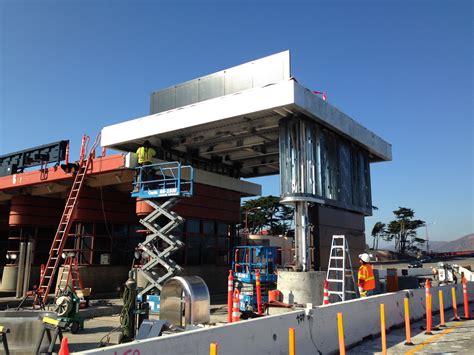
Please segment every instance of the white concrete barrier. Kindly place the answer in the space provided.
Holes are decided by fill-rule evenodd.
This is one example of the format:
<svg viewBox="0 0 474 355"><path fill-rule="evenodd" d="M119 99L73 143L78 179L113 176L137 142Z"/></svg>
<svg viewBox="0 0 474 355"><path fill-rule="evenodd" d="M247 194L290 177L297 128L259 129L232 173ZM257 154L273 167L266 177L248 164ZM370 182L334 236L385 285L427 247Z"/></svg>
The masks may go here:
<svg viewBox="0 0 474 355"><path fill-rule="evenodd" d="M397 270L397 275L400 276L433 276L432 269L428 268L418 268L402 269L396 268ZM382 279L386 279L387 271L387 269L391 269L388 267L385 269L376 269L378 273L379 278Z"/></svg>
<svg viewBox="0 0 474 355"><path fill-rule="evenodd" d="M385 303L387 329L404 323L404 298L409 294L411 319L421 319L425 313L425 289L415 289L386 294L313 308L310 316L306 315L304 310L292 312L215 327L135 342L84 352L86 354L123 355L174 354L208 354L210 342L219 343L219 355L228 354L286 354L288 350L288 327L294 327L296 335L296 348L298 354L328 353L338 351L337 320L337 313L342 311L344 318L345 342L348 347L359 342L368 336L380 334L380 304ZM443 289L444 305L446 309L452 307L451 287L455 287L458 305L462 304L462 285L432 287L433 311L439 311L438 290ZM468 286L470 300L474 296L472 282ZM462 307L459 307L459 314L462 315Z"/></svg>

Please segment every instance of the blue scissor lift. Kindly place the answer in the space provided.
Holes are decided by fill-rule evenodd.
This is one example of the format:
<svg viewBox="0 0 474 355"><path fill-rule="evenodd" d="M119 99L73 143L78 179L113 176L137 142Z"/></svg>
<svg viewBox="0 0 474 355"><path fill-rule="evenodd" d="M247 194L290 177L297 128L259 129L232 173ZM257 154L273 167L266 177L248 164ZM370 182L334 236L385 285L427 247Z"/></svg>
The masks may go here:
<svg viewBox="0 0 474 355"><path fill-rule="evenodd" d="M193 193L193 183L194 177L193 168L188 165L182 165L178 162L168 162L164 163L145 165L137 168L137 176L131 196L142 199L153 208L153 212L139 221L149 232L144 242L140 243L138 247L147 262L137 270L150 282L138 295L143 296L156 288L160 293L163 283L168 279L183 270L169 256L185 244L171 234L174 229L183 223L184 219L171 210L182 197L191 197ZM164 272L158 272L157 266L161 266Z"/></svg>
<svg viewBox="0 0 474 355"><path fill-rule="evenodd" d="M238 246L234 248L234 256L232 266L234 281L234 287L238 288L240 292L240 309L242 312L249 311L257 311L256 279L255 274L256 270L260 270L260 279L262 295L262 303L268 302L268 291L276 289L277 276L276 269L277 247L263 246Z"/></svg>

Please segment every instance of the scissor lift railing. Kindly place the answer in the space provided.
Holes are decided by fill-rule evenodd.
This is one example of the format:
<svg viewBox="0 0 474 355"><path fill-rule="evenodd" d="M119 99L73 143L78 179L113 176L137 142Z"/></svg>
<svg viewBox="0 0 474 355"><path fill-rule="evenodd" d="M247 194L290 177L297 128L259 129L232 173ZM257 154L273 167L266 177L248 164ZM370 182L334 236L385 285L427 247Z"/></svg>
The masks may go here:
<svg viewBox="0 0 474 355"><path fill-rule="evenodd" d="M145 165L137 168L137 178L135 184L135 189L132 193L132 197L140 198L153 208L153 212L139 221L150 232L143 243L139 243L139 249L146 254L147 262L137 271L150 283L138 295L144 295L156 288L161 292L163 283L169 278L183 270L170 258L171 254L183 247L184 243L171 234L173 230L183 223L184 219L171 210L182 197L191 197L193 193L193 168L189 166L183 166L178 162L169 162L165 163ZM159 272L158 265L165 272Z"/></svg>
<svg viewBox="0 0 474 355"><path fill-rule="evenodd" d="M239 246L234 249L234 257L232 263L232 269L236 277L242 281L247 282L251 282L255 281L255 271L260 270L260 280L263 282L276 282L277 280L275 259L277 255L277 247L261 246Z"/></svg>
<svg viewBox="0 0 474 355"><path fill-rule="evenodd" d="M169 162L165 163L145 165L137 168L137 179L135 183L135 189L131 196L144 199L151 198L174 197L189 197L193 195L193 184L194 176L192 167L188 165L183 166L178 162Z"/></svg>

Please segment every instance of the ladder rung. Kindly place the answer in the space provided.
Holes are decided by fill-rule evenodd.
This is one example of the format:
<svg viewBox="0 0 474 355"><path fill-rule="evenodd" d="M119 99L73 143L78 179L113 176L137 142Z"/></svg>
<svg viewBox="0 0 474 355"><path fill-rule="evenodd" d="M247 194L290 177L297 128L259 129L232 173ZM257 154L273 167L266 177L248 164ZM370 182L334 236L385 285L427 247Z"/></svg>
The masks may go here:
<svg viewBox="0 0 474 355"><path fill-rule="evenodd" d="M327 279L328 282L338 282L342 283L343 281L344 280L332 279Z"/></svg>
<svg viewBox="0 0 474 355"><path fill-rule="evenodd" d="M331 256L330 259L334 259L341 260L345 258L341 256L340 256Z"/></svg>

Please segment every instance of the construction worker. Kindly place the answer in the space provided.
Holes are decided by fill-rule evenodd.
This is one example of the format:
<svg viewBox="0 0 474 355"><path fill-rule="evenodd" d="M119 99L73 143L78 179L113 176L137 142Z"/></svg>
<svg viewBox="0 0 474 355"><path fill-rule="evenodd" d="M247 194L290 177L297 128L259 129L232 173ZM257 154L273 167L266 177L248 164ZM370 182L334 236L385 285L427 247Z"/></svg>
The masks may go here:
<svg viewBox="0 0 474 355"><path fill-rule="evenodd" d="M150 141L146 140L143 145L143 146L139 147L136 152L138 159L138 164L139 166L148 165L152 163L152 160L156 154L156 152L152 147L151 149Z"/></svg>
<svg viewBox="0 0 474 355"><path fill-rule="evenodd" d="M152 159L155 157L156 153L155 149L152 148L149 141L147 139L143 145L138 148L136 152L138 160L138 166L143 166L152 164ZM151 169L143 168L141 174L142 181L146 181L150 180L153 171ZM135 187L134 192L138 191L138 186L140 182L139 180L140 176L138 175L136 178L137 184Z"/></svg>
<svg viewBox="0 0 474 355"><path fill-rule="evenodd" d="M361 265L358 272L358 280L359 292L361 297L365 297L372 296L375 290L375 279L373 269L370 263L370 257L368 253L364 253L359 255Z"/></svg>

